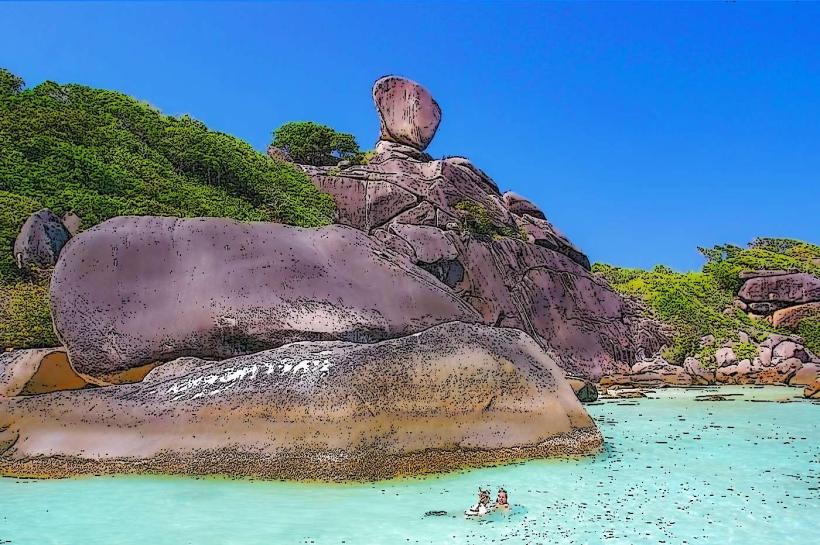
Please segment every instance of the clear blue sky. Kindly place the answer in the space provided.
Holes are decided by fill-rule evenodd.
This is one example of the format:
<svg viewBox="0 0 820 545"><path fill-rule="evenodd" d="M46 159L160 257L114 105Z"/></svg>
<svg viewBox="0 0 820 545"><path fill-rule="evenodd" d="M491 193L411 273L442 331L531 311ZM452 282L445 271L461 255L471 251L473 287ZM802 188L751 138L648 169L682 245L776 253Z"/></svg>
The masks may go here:
<svg viewBox="0 0 820 545"><path fill-rule="evenodd" d="M416 80L430 89L444 110L443 122L429 151L435 155L465 155L496 179L500 187L527 195L594 260L645 268L661 262L681 270L701 267L697 246L725 242L742 244L758 235L797 237L820 243L820 4L520 4L505 2L482 4L444 3L211 4L0 4L0 63L34 85L46 79L120 90L152 103L168 114L188 113L216 129L233 134L264 150L272 129L289 120L314 120L354 134L364 147L373 144L379 128L370 97L370 84L379 76L393 72Z"/></svg>

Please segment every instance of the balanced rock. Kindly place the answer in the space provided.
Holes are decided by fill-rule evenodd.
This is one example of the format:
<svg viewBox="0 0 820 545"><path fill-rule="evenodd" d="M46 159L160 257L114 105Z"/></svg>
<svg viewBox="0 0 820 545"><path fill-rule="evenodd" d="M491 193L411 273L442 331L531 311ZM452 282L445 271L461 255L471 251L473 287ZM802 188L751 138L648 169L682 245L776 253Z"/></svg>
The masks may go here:
<svg viewBox="0 0 820 545"><path fill-rule="evenodd" d="M78 373L117 383L119 372L183 356L220 359L253 352L295 341L338 339L367 343L410 334L447 321L480 322L478 313L428 273L414 265L407 256L392 251L360 231L342 226L308 229L269 223L243 223L217 218L181 219L166 217L116 217L78 235L65 247L51 280L51 307L56 329Z"/></svg>
<svg viewBox="0 0 820 545"><path fill-rule="evenodd" d="M42 209L28 217L23 225L14 243L13 252L19 268L40 267L50 267L54 266L63 247L71 237L71 234L59 218L50 209Z"/></svg>
<svg viewBox="0 0 820 545"><path fill-rule="evenodd" d="M0 470L3 474L59 476L78 473L143 472L245 475L272 478L304 478L334 480L387 478L410 473L430 472L520 458L589 453L601 447L601 436L554 361L522 331L450 322L409 336L373 344L358 344L335 341L303 342L219 362L171 362L167 374L157 368L140 383L31 397L0 399Z"/></svg>
<svg viewBox="0 0 820 545"><path fill-rule="evenodd" d="M441 119L441 109L428 91L416 82L396 76L386 76L376 81L373 88L373 98L379 114L381 129L380 139L406 145L422 151L431 143Z"/></svg>

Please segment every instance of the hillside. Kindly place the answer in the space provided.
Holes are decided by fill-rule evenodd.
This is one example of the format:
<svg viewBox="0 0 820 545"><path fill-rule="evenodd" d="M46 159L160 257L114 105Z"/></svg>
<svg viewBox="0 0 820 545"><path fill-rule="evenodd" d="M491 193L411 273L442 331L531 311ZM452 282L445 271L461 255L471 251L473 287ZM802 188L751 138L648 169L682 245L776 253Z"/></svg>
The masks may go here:
<svg viewBox="0 0 820 545"><path fill-rule="evenodd" d="M279 222L302 226L316 226L330 223L334 206L330 196L320 193L296 165L271 159L235 137L208 129L204 124L187 116L174 117L161 114L156 108L118 92L46 82L26 90L21 79L0 68L0 291L0 346L40 346L54 343L45 302L46 288L43 280L24 279L14 265L11 248L22 223L33 212L46 206L59 215L72 211L80 217L84 229L115 216L148 214L187 217L210 216Z"/></svg>
<svg viewBox="0 0 820 545"><path fill-rule="evenodd" d="M681 364L687 356L701 356L708 361L716 348L727 342L740 343L743 332L752 340L762 341L768 333L799 334L805 339L807 347L820 354L820 319L806 318L795 328L774 327L770 321L756 317L735 299L744 281L743 276L752 271L788 271L801 272L820 277L820 246L794 239L758 238L743 248L731 244L699 249L707 261L700 272L678 273L660 264L651 270L632 269L596 263L592 270L605 278L615 290L625 295L635 297L647 304L657 318L673 327L675 334L673 342L663 355L672 363ZM717 341L702 347L701 337L713 335Z"/></svg>

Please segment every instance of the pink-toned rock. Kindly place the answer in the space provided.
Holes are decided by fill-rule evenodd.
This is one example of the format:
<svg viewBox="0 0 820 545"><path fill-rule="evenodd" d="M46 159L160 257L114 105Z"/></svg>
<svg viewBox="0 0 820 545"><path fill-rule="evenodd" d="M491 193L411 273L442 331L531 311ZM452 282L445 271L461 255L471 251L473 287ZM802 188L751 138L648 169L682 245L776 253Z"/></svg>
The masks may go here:
<svg viewBox="0 0 820 545"><path fill-rule="evenodd" d="M693 383L704 385L713 384L715 381L715 375L714 371L708 370L703 367L698 359L693 357L688 357L684 362L683 369L692 377Z"/></svg>
<svg viewBox="0 0 820 545"><path fill-rule="evenodd" d="M772 316L772 324L776 327L796 328L802 320L812 317L820 317L820 302L813 302L800 305L791 306L774 312Z"/></svg>
<svg viewBox="0 0 820 545"><path fill-rule="evenodd" d="M452 469L513 459L589 453L600 448L602 437L552 358L524 332L455 322L432 327L417 334L372 344L325 341L303 342L218 362L184 359L160 366L141 383L0 400L0 475L64 476L81 473L142 472L245 475L278 479L369 480Z"/></svg>
<svg viewBox="0 0 820 545"><path fill-rule="evenodd" d="M378 111L381 124L381 139L391 141L410 146L419 150L424 150L432 140L441 120L441 109L428 91L416 82L396 76L386 76L376 81L373 88L373 98Z"/></svg>
<svg viewBox="0 0 820 545"><path fill-rule="evenodd" d="M342 226L306 229L267 223L243 223L221 219L182 219L163 217L119 217L103 223L74 237L64 250L51 279L51 307L55 326L77 372L102 379L144 364L190 355L206 358L224 358L302 340L337 339L370 342L417 332L439 323L458 320L472 323L481 319L474 309L404 256L390 250L360 231Z"/></svg>
<svg viewBox="0 0 820 545"><path fill-rule="evenodd" d="M520 216L528 215L539 219L547 220L544 214L534 203L522 196L510 191L508 191L503 194L503 200L509 211L514 214Z"/></svg>
<svg viewBox="0 0 820 545"><path fill-rule="evenodd" d="M715 356L716 362L719 367L723 367L735 364L737 362L737 358L734 351L731 347L720 347L716 352Z"/></svg>
<svg viewBox="0 0 820 545"><path fill-rule="evenodd" d="M788 382L789 385L794 386L808 386L815 383L818 379L818 372L820 372L820 364L814 363L805 364L792 375Z"/></svg>
<svg viewBox="0 0 820 545"><path fill-rule="evenodd" d="M804 397L810 399L820 399L820 380L816 380L813 384L808 385L804 388L803 393Z"/></svg>
<svg viewBox="0 0 820 545"><path fill-rule="evenodd" d="M781 275L750 278L745 281L738 294L740 298L748 303L763 302L787 303L792 305L820 301L820 279L806 273L790 273Z"/></svg>
<svg viewBox="0 0 820 545"><path fill-rule="evenodd" d="M71 368L65 350L61 348L43 348L37 349L18 350L0 354L0 398L40 394L58 391L80 389L85 387L89 384Z"/></svg>
<svg viewBox="0 0 820 545"><path fill-rule="evenodd" d="M566 255L578 263L586 269L590 269L590 263L588 257L573 244L565 235L546 220L526 214L515 219L520 229L526 234L528 242L554 250Z"/></svg>

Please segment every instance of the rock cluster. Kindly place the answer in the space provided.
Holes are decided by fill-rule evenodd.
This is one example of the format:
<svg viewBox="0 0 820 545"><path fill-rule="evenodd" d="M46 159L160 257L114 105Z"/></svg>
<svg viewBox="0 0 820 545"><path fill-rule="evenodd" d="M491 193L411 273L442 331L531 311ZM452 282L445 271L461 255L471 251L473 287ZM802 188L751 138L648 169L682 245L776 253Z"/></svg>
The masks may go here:
<svg viewBox="0 0 820 545"><path fill-rule="evenodd" d="M335 196L339 222L362 231L399 253L405 254L479 312L485 324L521 328L556 355L563 368L580 376L595 379L606 373L627 369L641 350L652 352L664 342L660 325L642 316L589 270L589 259L546 219L546 215L530 201L511 192L501 193L496 183L467 159L455 156L435 161L423 151L432 138L440 116L438 106L418 84L390 76L378 81L373 91L383 130L374 155L367 164L342 168L301 166L321 190ZM419 128L419 138L398 138L405 120L417 116L433 121ZM493 225L496 236L484 236L471 230L471 221ZM409 112L407 118L395 116L395 112Z"/></svg>
<svg viewBox="0 0 820 545"><path fill-rule="evenodd" d="M817 380L820 369L820 359L805 347L800 337L772 334L757 345L748 339L746 345L755 347L756 355L742 358L736 354L737 344L729 343L716 349L714 361L707 364L696 357L688 357L682 366L672 365L659 356L652 359L639 362L632 366L629 373L622 373L605 376L601 380L602 386L623 385L661 386L666 385L681 386L719 384L785 384L793 386L809 386Z"/></svg>

